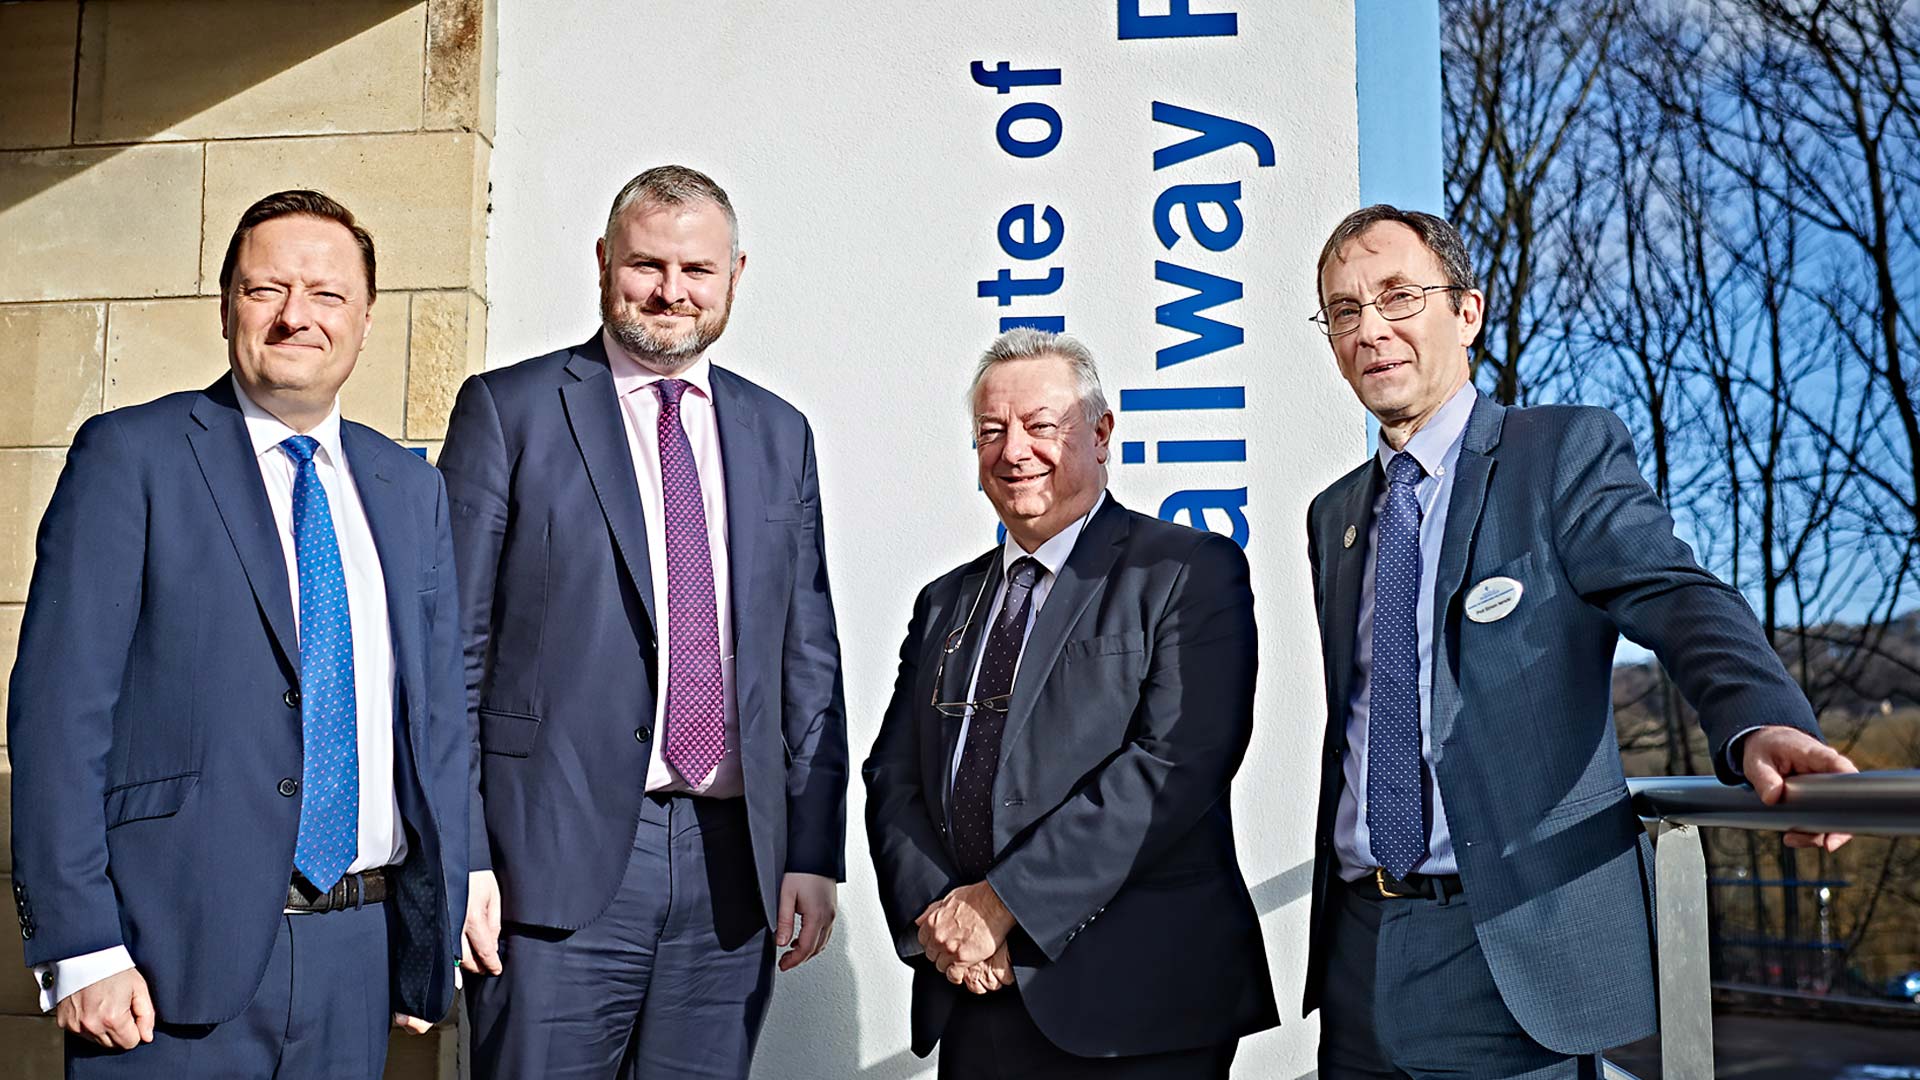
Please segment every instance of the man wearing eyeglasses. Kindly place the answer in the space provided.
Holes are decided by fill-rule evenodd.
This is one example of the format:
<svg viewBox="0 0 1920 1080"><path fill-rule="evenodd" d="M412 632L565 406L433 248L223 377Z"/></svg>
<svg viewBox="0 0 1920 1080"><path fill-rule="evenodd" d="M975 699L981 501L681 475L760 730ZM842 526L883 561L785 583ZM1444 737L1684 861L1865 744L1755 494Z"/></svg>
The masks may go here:
<svg viewBox="0 0 1920 1080"><path fill-rule="evenodd" d="M1320 322L1342 375L1381 425L1378 453L1318 496L1309 510L1309 553L1323 645L1328 706L1304 1011L1322 1010L1321 1078L1458 1076L1543 1079L1597 1076L1599 1052L1651 1034L1656 1020L1651 928L1652 852L1628 799L1611 716L1611 664L1620 633L1653 649L1698 712L1722 781L1750 780L1766 802L1778 801L1786 774L1853 770L1848 760L1822 743L1807 701L1786 673L1741 595L1699 567L1640 472L1626 427L1607 410L1585 407L1503 408L1471 386L1468 350L1482 329L1483 302L1458 233L1443 219L1379 204L1351 215L1334 230L1319 260ZM1837 848L1846 836L1788 834L1788 844Z"/></svg>
<svg viewBox="0 0 1920 1080"><path fill-rule="evenodd" d="M1022 328L997 338L978 365L969 398L981 485L1007 530L1006 542L930 583L916 600L892 700L865 768L868 830L884 908L899 955L913 968L912 1049L923 1057L941 1043L940 1077L1224 1078L1240 1037L1278 1023L1258 920L1236 859L1228 790L1251 736L1257 642L1247 560L1231 540L1126 510L1105 491L1112 423L1091 354L1077 340Z"/></svg>

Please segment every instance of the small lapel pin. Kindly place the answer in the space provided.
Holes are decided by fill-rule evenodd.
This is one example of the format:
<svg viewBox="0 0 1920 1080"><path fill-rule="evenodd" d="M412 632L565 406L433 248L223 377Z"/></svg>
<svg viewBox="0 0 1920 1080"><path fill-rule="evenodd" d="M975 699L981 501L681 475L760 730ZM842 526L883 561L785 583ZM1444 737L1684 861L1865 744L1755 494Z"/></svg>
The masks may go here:
<svg viewBox="0 0 1920 1080"><path fill-rule="evenodd" d="M1357 527L1350 524L1346 529L1343 539L1343 547L1351 548L1357 540Z"/></svg>

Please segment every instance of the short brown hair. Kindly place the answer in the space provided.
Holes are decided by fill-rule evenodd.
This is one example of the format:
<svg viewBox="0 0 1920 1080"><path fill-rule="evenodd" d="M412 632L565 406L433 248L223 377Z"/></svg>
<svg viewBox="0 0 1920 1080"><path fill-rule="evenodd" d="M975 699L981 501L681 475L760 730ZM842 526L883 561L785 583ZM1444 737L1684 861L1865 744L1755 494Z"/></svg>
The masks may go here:
<svg viewBox="0 0 1920 1080"><path fill-rule="evenodd" d="M253 228L267 221L286 216L304 215L333 221L347 229L360 249L367 283L369 304L375 297L375 250L372 236L341 203L316 190L294 189L274 193L260 199L243 212L226 251L219 277L222 295L230 288L240 244Z"/></svg>
<svg viewBox="0 0 1920 1080"><path fill-rule="evenodd" d="M737 217L726 191L706 174L686 166L668 164L647 169L630 180L616 196L609 213L604 236L611 241L623 214L635 206L648 205L673 207L705 202L718 206L729 223L732 255L737 259L739 246Z"/></svg>
<svg viewBox="0 0 1920 1080"><path fill-rule="evenodd" d="M1461 292L1477 290L1478 284L1461 236L1452 224L1440 217L1419 211L1404 210L1382 202L1351 213L1337 225L1323 247L1316 268L1316 296L1324 304L1319 278L1326 265L1347 244L1377 224L1397 223L1412 229L1427 248L1437 257L1447 278L1446 284L1455 287L1448 294L1452 310L1457 313L1462 307Z"/></svg>

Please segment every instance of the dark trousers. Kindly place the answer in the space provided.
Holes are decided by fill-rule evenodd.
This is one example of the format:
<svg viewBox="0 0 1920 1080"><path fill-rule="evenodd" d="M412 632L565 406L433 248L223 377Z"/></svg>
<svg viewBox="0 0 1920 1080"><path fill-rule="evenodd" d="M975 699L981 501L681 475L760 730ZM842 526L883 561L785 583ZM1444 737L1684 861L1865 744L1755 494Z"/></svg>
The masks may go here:
<svg viewBox="0 0 1920 1080"><path fill-rule="evenodd" d="M1329 905L1332 921L1329 959L1322 990L1319 1074L1322 1080L1432 1080L1461 1077L1476 1080L1597 1080L1597 1058L1561 1055L1533 1041L1505 1006L1473 929L1469 897L1456 895L1445 899L1368 899L1334 880Z"/></svg>
<svg viewBox="0 0 1920 1080"><path fill-rule="evenodd" d="M938 1077L945 1080L1225 1080L1238 1043L1140 1056L1093 1058L1078 1057L1056 1047L1032 1021L1015 987L984 995L967 994L955 1007L938 1045Z"/></svg>
<svg viewBox="0 0 1920 1080"><path fill-rule="evenodd" d="M251 1003L235 1018L215 1025L155 1024L154 1041L121 1052L70 1035L66 1038L68 1080L188 1077L203 1080L376 1080L384 1070L391 1021L387 917L383 904L319 914L284 915L260 987Z"/></svg>
<svg viewBox="0 0 1920 1080"><path fill-rule="evenodd" d="M743 800L648 796L644 801L626 873L608 910L587 927L572 932L508 923L501 937L502 976L469 978L467 989L475 1080L612 1080L730 1080L745 1078L770 995L773 946L756 883Z"/></svg>

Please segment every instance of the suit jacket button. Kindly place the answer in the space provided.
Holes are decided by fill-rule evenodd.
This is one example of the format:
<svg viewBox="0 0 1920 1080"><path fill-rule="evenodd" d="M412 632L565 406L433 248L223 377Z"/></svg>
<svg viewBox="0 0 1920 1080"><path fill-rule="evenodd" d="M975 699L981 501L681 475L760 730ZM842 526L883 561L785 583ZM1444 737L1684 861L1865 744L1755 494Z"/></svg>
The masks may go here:
<svg viewBox="0 0 1920 1080"><path fill-rule="evenodd" d="M637 742L642 744L649 743L651 736L650 729L644 728L635 729L634 736Z"/></svg>
<svg viewBox="0 0 1920 1080"><path fill-rule="evenodd" d="M299 708L301 703L301 696L297 687L295 688L289 688L283 695L283 701L287 707L295 709Z"/></svg>
<svg viewBox="0 0 1920 1080"><path fill-rule="evenodd" d="M23 924L21 928L21 936L23 940L30 940L33 936L33 927L29 924Z"/></svg>
<svg viewBox="0 0 1920 1080"><path fill-rule="evenodd" d="M277 789L280 794L285 797L291 797L297 792L299 785L297 781L290 777L281 779L277 785Z"/></svg>

